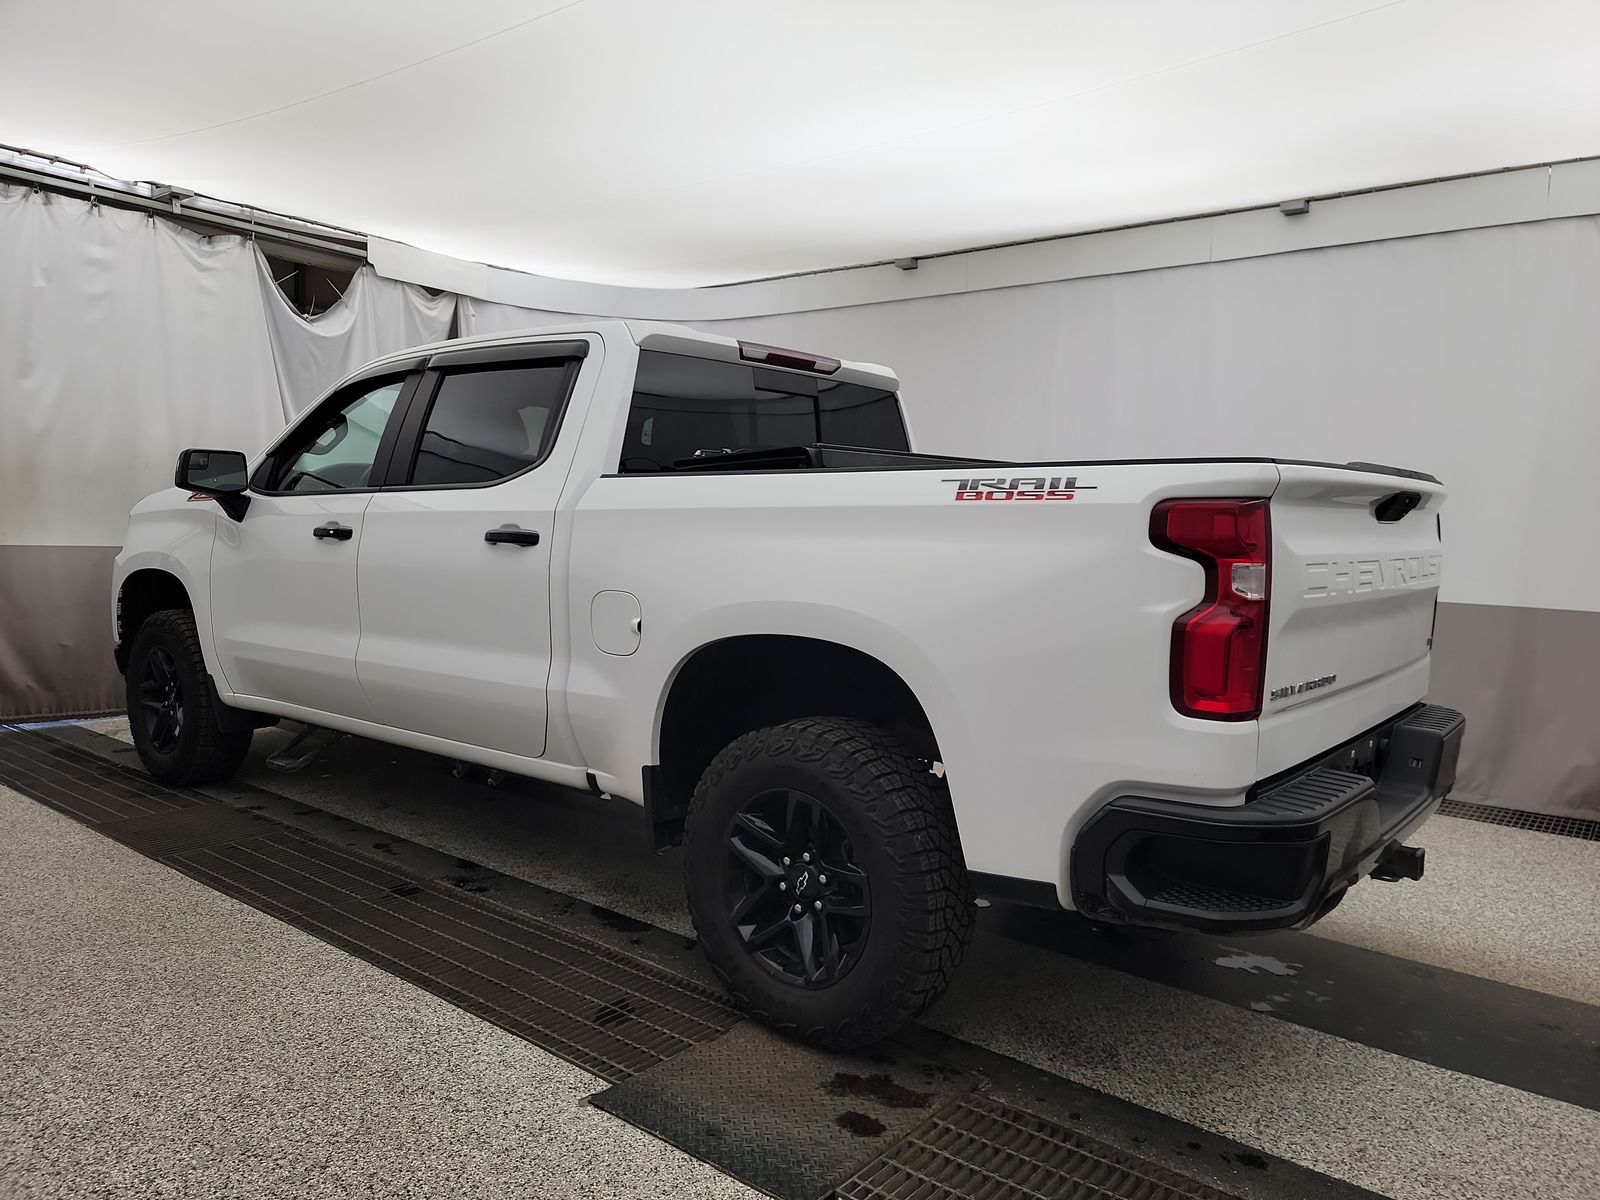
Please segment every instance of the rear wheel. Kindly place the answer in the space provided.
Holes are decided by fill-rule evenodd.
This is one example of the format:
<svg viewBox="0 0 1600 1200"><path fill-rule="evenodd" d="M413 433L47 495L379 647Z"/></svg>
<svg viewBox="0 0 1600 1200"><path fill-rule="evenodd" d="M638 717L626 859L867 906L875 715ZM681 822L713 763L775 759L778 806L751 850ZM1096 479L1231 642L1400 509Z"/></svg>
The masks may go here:
<svg viewBox="0 0 1600 1200"><path fill-rule="evenodd" d="M963 955L973 924L973 898L944 784L887 733L863 721L811 717L747 734L723 749L704 774L689 808L684 839L689 906L706 953L734 996L757 1018L795 1037L830 1048L852 1048L882 1039L916 1016L943 992Z"/></svg>
<svg viewBox="0 0 1600 1200"><path fill-rule="evenodd" d="M151 615L137 631L130 650L126 677L127 707L135 748L148 772L160 782L176 785L198 784L223 779L239 767L250 747L252 730L224 734L219 727L220 705L215 701L204 662L192 613L184 610L164 610Z"/></svg>

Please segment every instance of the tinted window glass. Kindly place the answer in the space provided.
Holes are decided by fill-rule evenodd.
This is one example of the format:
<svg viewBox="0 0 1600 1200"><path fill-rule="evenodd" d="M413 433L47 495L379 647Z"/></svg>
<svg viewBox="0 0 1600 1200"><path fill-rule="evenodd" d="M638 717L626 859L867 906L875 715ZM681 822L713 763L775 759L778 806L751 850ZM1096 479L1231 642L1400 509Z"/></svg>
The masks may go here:
<svg viewBox="0 0 1600 1200"><path fill-rule="evenodd" d="M518 473L542 461L554 437L560 410L573 376L571 360L550 360L517 367L458 372L442 377L421 436L410 482L416 485L486 484Z"/></svg>
<svg viewBox="0 0 1600 1200"><path fill-rule="evenodd" d="M273 457L274 466L266 483L267 491L318 492L367 488L380 441L403 385L403 379L385 383L360 385L349 395L334 398L303 425Z"/></svg>
<svg viewBox="0 0 1600 1200"><path fill-rule="evenodd" d="M822 442L834 445L896 450L909 450L904 423L895 394L854 384L832 384L822 381L820 397Z"/></svg>
<svg viewBox="0 0 1600 1200"><path fill-rule="evenodd" d="M620 466L623 471L669 470L675 461L693 457L697 451L784 447L822 442L901 450L908 449L895 393L812 376L735 363L648 351L641 354Z"/></svg>

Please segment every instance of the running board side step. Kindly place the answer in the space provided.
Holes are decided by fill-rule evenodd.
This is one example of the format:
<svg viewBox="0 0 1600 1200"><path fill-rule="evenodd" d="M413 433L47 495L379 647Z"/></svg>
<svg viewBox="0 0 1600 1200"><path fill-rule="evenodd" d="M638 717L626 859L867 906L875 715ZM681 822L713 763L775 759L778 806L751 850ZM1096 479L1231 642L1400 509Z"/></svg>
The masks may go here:
<svg viewBox="0 0 1600 1200"><path fill-rule="evenodd" d="M267 759L266 764L269 768L282 773L293 773L301 770L312 762L343 735L340 731L307 725L285 746Z"/></svg>

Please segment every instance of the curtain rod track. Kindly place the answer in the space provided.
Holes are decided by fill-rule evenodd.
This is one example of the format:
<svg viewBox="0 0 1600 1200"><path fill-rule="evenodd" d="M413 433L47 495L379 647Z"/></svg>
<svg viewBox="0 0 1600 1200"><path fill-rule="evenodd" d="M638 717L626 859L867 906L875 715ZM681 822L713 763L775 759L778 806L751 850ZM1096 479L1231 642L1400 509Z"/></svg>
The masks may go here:
<svg viewBox="0 0 1600 1200"><path fill-rule="evenodd" d="M183 221L202 226L319 251L357 265L365 262L367 257L365 237L352 234L349 241L314 236L284 224L272 214L252 210L248 219L199 207L189 207L184 202L157 198L121 188L0 162L0 180Z"/></svg>

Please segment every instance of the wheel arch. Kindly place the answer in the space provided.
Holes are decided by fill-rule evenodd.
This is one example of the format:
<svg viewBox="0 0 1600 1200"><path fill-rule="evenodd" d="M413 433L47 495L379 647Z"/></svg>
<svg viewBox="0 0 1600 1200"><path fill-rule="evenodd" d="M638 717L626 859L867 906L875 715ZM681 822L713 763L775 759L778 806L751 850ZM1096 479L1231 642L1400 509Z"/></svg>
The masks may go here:
<svg viewBox="0 0 1600 1200"><path fill-rule="evenodd" d="M150 616L165 609L182 609L195 613L195 605L187 585L177 574L163 566L144 566L129 572L121 581L116 594L115 613L115 657L119 671L126 674L128 650L139 629Z"/></svg>
<svg viewBox="0 0 1600 1200"><path fill-rule="evenodd" d="M821 716L850 717L868 721L896 737L917 757L938 762L942 757L934 725L921 699L902 674L873 654L838 641L795 634L746 633L714 640L698 647L681 661L662 697L656 729L654 765L645 768L644 797L658 847L673 844L680 838L684 811L702 772L721 749L745 733L792 719Z"/></svg>

